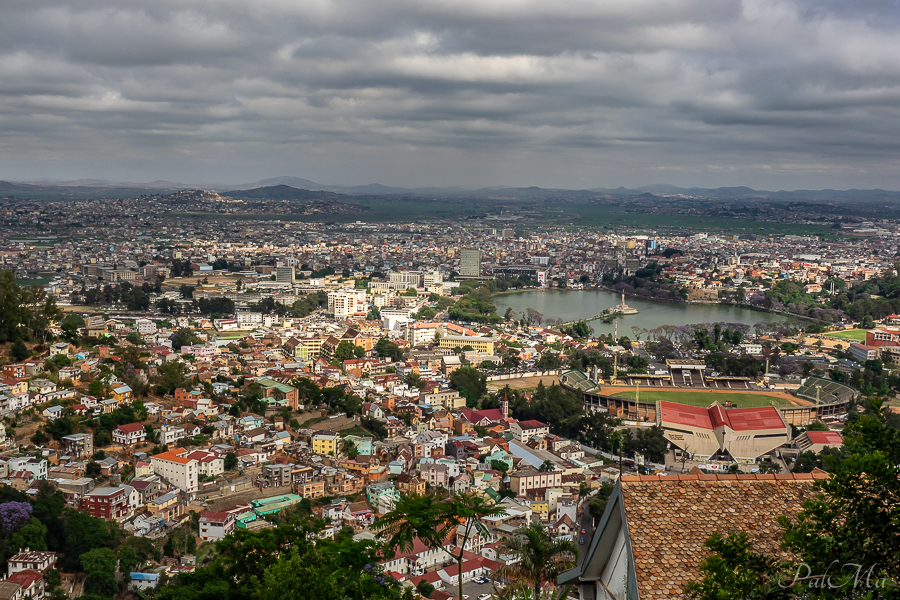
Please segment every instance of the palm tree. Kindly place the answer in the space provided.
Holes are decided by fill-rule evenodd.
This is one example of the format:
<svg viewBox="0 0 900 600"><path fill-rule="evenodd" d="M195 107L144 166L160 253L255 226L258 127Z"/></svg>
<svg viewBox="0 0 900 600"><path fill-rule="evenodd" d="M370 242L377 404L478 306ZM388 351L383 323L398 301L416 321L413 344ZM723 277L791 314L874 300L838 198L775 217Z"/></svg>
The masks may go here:
<svg viewBox="0 0 900 600"><path fill-rule="evenodd" d="M519 529L514 536L501 543L501 552L512 554L518 557L519 561L513 564L508 564L498 569L498 574L510 580L530 585L534 591L533 598L539 599L544 582L554 582L561 573L575 566L579 550L574 541L566 539L554 539L548 529L541 522L534 522Z"/></svg>
<svg viewBox="0 0 900 600"><path fill-rule="evenodd" d="M411 551L417 538L430 549L441 549L451 556L458 565L458 597L462 600L463 590L463 579L462 566L465 546L476 533L484 536L488 535L487 527L480 520L485 517L506 515L506 510L487 503L483 498L468 494L452 494L446 499L435 493L421 496L403 495L395 504L393 509L375 521L374 527L391 535L386 546L391 550L405 552ZM459 547L454 546L454 534L462 538Z"/></svg>

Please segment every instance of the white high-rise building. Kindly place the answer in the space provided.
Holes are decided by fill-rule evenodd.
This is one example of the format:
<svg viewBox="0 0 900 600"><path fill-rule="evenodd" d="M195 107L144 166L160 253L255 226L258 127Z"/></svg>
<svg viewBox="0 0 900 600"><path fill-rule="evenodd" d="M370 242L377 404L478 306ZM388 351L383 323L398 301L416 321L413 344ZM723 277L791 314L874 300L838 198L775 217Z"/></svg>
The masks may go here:
<svg viewBox="0 0 900 600"><path fill-rule="evenodd" d="M338 318L346 318L358 313L366 313L368 308L365 290L347 289L342 289L328 293L328 306L327 311L329 315Z"/></svg>
<svg viewBox="0 0 900 600"><path fill-rule="evenodd" d="M424 282L424 288L430 292L434 288L443 288L443 276L441 272L437 271L429 271L425 273L423 278ZM441 293L439 290L437 293Z"/></svg>
<svg viewBox="0 0 900 600"><path fill-rule="evenodd" d="M394 289L404 290L410 287L417 288L421 287L421 273L417 271L396 271L389 274L389 281Z"/></svg>
<svg viewBox="0 0 900 600"><path fill-rule="evenodd" d="M462 248L460 255L460 276L467 277L477 277L481 276L481 250L473 248Z"/></svg>
<svg viewBox="0 0 900 600"><path fill-rule="evenodd" d="M276 282L279 283L288 283L292 284L295 283L295 271L293 266L278 266L275 268Z"/></svg>

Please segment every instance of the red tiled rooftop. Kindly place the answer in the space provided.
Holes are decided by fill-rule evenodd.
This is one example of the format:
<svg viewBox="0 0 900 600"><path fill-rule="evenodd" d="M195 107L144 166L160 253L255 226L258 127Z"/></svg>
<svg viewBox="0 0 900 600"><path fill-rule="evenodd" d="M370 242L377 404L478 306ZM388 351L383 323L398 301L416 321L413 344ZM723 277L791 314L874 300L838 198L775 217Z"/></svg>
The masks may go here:
<svg viewBox="0 0 900 600"><path fill-rule="evenodd" d="M748 533L753 551L789 558L781 548L781 527L776 520L780 514L794 519L804 500L815 494L814 480L828 478L828 473L817 472L801 474L683 474L668 476L622 476L621 492L627 519L639 596L643 599L656 600L682 598L685 584L699 578L701 561L709 554L703 543L715 532L743 531Z"/></svg>
<svg viewBox="0 0 900 600"><path fill-rule="evenodd" d="M660 405L662 421L702 428L707 429L713 429L710 413L707 408L663 401L661 401Z"/></svg>
<svg viewBox="0 0 900 600"><path fill-rule="evenodd" d="M843 438L840 433L832 431L806 431L807 435L810 441L814 444L823 444L835 446L839 446L843 445Z"/></svg>
<svg viewBox="0 0 900 600"><path fill-rule="evenodd" d="M736 431L776 429L783 430L787 427L774 407L735 408L727 410L717 403L713 403L710 407L706 408L661 401L660 403L661 417L663 422L678 424L705 429L713 429L723 426L727 426Z"/></svg>
<svg viewBox="0 0 900 600"><path fill-rule="evenodd" d="M129 424L119 425L118 428L121 431L125 433L131 433L136 432L143 431L143 425L140 423L131 423Z"/></svg>
<svg viewBox="0 0 900 600"><path fill-rule="evenodd" d="M773 407L761 407L757 408L745 408L729 409L726 413L731 423L731 428L737 431L767 429L785 429L786 427L777 410Z"/></svg>

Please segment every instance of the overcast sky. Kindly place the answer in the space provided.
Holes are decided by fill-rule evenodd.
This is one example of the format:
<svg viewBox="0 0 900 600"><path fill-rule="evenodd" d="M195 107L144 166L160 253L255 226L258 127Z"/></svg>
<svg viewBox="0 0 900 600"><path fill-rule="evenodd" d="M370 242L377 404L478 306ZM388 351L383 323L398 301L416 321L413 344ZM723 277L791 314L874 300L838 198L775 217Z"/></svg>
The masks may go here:
<svg viewBox="0 0 900 600"><path fill-rule="evenodd" d="M119 0L3 0L0 10L0 180L103 178L121 181L246 182L289 174L327 184L452 185L467 187L502 185L586 188L668 183L686 186L747 185L761 189L900 187L900 9L896 2L728 0Z"/></svg>

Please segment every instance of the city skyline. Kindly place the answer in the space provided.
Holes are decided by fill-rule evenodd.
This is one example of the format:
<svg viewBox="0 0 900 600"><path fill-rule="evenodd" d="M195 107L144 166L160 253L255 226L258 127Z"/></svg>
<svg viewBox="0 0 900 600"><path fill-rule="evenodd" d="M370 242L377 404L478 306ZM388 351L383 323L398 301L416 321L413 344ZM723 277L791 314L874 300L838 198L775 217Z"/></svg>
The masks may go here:
<svg viewBox="0 0 900 600"><path fill-rule="evenodd" d="M629 3L499 2L284 3L273 0L254 3L159 2L151 6L108 6L101 2L23 4L5 8L0 30L0 70L7 84L0 92L0 180L24 181L91 178L139 182L159 180L236 184L289 174L328 184L445 187L532 186L572 189L638 187L660 183L686 187L747 186L758 189L900 189L897 165L900 62L897 10L892 5L873 2L846 5L795 1Z"/></svg>

